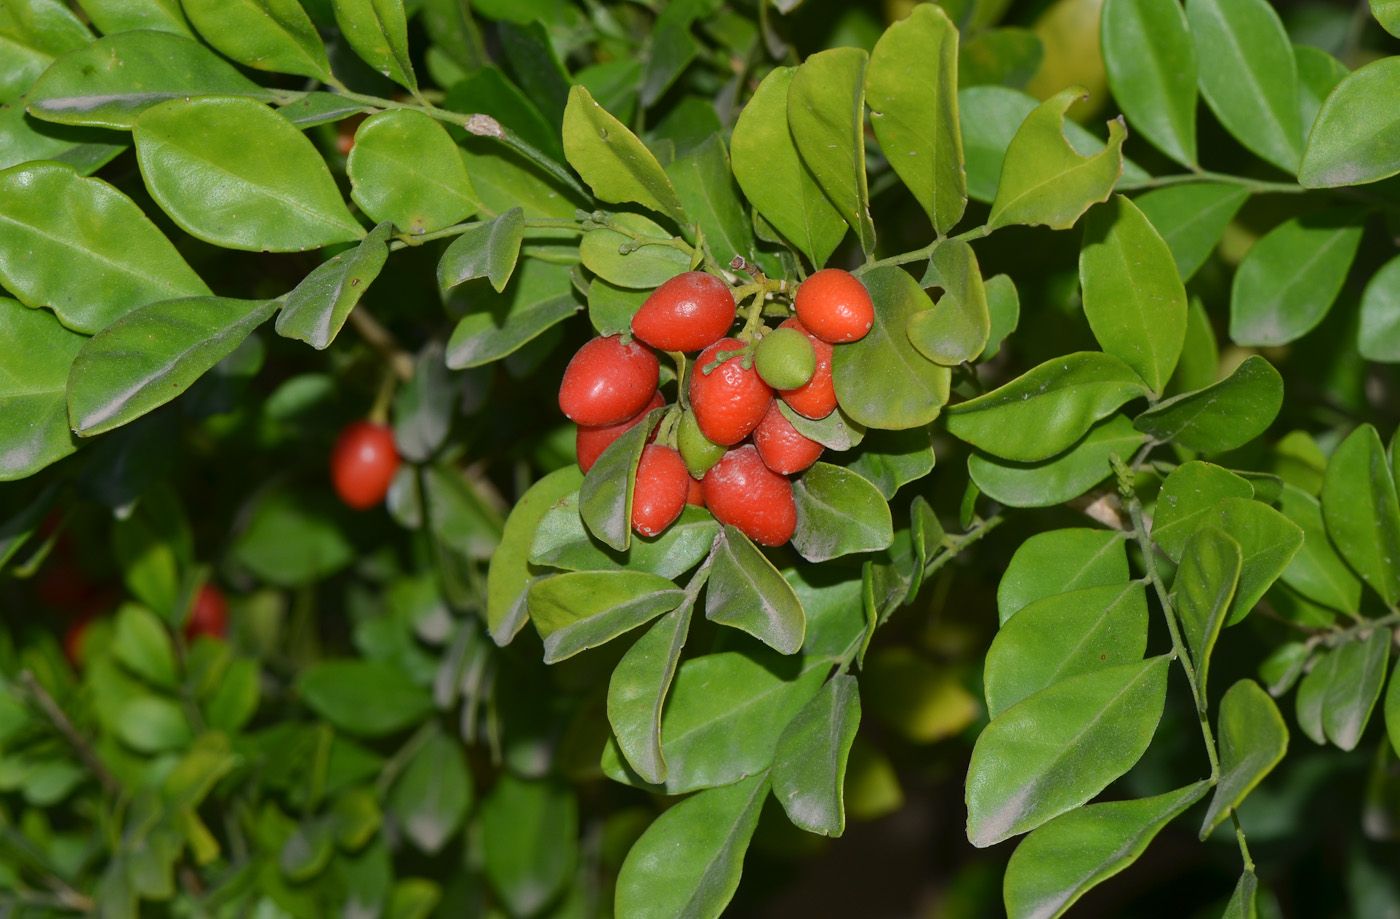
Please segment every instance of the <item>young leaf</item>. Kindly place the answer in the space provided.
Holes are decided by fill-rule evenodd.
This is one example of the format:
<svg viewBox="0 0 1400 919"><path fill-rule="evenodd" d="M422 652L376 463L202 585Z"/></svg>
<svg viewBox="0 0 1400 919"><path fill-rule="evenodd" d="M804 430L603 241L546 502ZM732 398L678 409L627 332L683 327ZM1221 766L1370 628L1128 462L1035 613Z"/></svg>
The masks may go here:
<svg viewBox="0 0 1400 919"><path fill-rule="evenodd" d="M297 0L183 0L182 9L202 37L223 54L239 63L256 69L305 76L327 83L332 75L326 49L310 18Z"/></svg>
<svg viewBox="0 0 1400 919"><path fill-rule="evenodd" d="M982 361L990 360L998 354L1002 342L1018 327L1020 311L1019 296L1013 281L1006 274L998 274L987 280L984 285L988 303L990 322L988 344L977 360Z"/></svg>
<svg viewBox="0 0 1400 919"><path fill-rule="evenodd" d="M792 588L768 559L743 533L731 526L725 526L723 537L718 544L706 589L706 617L713 621L743 630L784 654L793 654L801 648L806 630L806 619L801 603Z"/></svg>
<svg viewBox="0 0 1400 919"><path fill-rule="evenodd" d="M1068 142L1063 132L1065 113L1072 103L1088 95L1081 87L1071 86L1042 103L1024 120L1006 151L997 188L987 225L989 229L1015 224L1046 225L1053 229L1069 229L1092 204L1107 200L1123 171L1121 147L1127 133L1120 118L1109 123L1109 138L1105 150L1088 157L1080 155Z"/></svg>
<svg viewBox="0 0 1400 919"><path fill-rule="evenodd" d="M1216 526L1205 526L1191 534L1186 541L1180 557L1180 564L1172 584L1172 602L1196 673L1197 705L1203 711L1207 703L1207 679L1211 655L1220 631L1224 625L1241 575L1242 557L1240 544Z"/></svg>
<svg viewBox="0 0 1400 919"><path fill-rule="evenodd" d="M676 610L664 616L634 643L615 667L609 683L606 706L608 719L613 729L616 746L630 767L642 780L655 785L667 780L669 768L660 746L662 714L686 639L696 598L692 595L686 598Z"/></svg>
<svg viewBox="0 0 1400 919"><path fill-rule="evenodd" d="M600 106L583 86L575 85L570 91L563 123L564 148L568 161L601 200L615 203L632 202L672 218L683 226L689 225L689 220L674 187L654 155L629 129Z"/></svg>
<svg viewBox="0 0 1400 919"><path fill-rule="evenodd" d="M1304 335L1320 323L1339 294L1359 246L1364 226L1364 213L1354 209L1331 209L1290 219L1271 230L1251 248L1237 270L1231 288L1229 336L1238 344L1259 346L1285 344Z"/></svg>
<svg viewBox="0 0 1400 919"><path fill-rule="evenodd" d="M153 197L180 227L200 239L225 247L253 251L294 251L363 238L365 231L347 209L324 161L310 140L270 108L245 97L217 96L170 100L143 112L132 129L142 174Z"/></svg>
<svg viewBox="0 0 1400 919"><path fill-rule="evenodd" d="M707 790L685 800L658 817L628 852L617 879L617 914L632 919L719 919L740 881L743 858L769 790L769 777L766 771L729 786Z"/></svg>
<svg viewBox="0 0 1400 919"><path fill-rule="evenodd" d="M1334 548L1328 537L1320 502L1312 496L1292 485L1284 484L1278 503L1279 510L1304 531L1304 544L1280 577L1287 585L1315 602L1354 615L1360 612L1362 584Z"/></svg>
<svg viewBox="0 0 1400 919"><path fill-rule="evenodd" d="M484 290L472 292L471 309L457 324L447 346L447 366L454 370L480 366L510 355L579 310L580 304L571 286L569 266L551 263L538 259L527 259L521 263L509 288L500 293Z"/></svg>
<svg viewBox="0 0 1400 919"><path fill-rule="evenodd" d="M1038 600L1080 589L1127 583L1129 575L1125 536L1121 531L1081 528L1065 528L1035 534L1020 545L1003 572L997 591L999 622L1004 625L1017 611Z"/></svg>
<svg viewBox="0 0 1400 919"><path fill-rule="evenodd" d="M1384 450L1375 428L1368 424L1355 429L1337 448L1328 463L1321 495L1322 511L1330 538L1342 556L1363 581L1390 606L1400 601L1400 503Z"/></svg>
<svg viewBox="0 0 1400 919"><path fill-rule="evenodd" d="M577 491L558 497L540 521L530 548L530 563L575 571L629 570L646 572L671 580L679 577L703 560L709 552L719 531L719 524L706 510L693 507L685 507L680 515L660 536L648 537L634 533L631 547L623 553L615 550L588 534L579 515Z"/></svg>
<svg viewBox="0 0 1400 919"><path fill-rule="evenodd" d="M1191 461L1180 466L1168 476L1159 493L1151 535L1156 544L1174 561L1180 561L1187 541L1191 534L1205 525L1204 520L1220 501L1227 498L1250 499L1254 497L1253 487L1248 481L1220 466L1201 461Z"/></svg>
<svg viewBox="0 0 1400 919"><path fill-rule="evenodd" d="M1185 393L1159 403L1141 414L1134 421L1134 426L1161 441L1173 441L1192 450L1212 454L1225 452L1242 446L1267 430L1282 406L1284 390L1283 378L1263 356L1252 355L1239 365L1228 378L1198 391Z"/></svg>
<svg viewBox="0 0 1400 919"><path fill-rule="evenodd" d="M66 391L69 368L87 339L64 328L53 314L43 310L32 309L7 298L0 298L0 341L6 342L5 374L0 379L0 482L25 478L76 450L68 422ZM3 530L8 537L9 520Z"/></svg>
<svg viewBox="0 0 1400 919"><path fill-rule="evenodd" d="M997 501L1012 507L1049 507L1077 497L1111 474L1110 456L1116 454L1120 457L1131 456L1147 438L1134 429L1130 420L1120 414L1096 425L1069 450L1054 458L1033 463L1014 462L975 452L967 458L971 479L983 493Z"/></svg>
<svg viewBox="0 0 1400 919"><path fill-rule="evenodd" d="M722 137L717 133L710 135L688 152L666 166L666 171L686 211L698 226L704 229L706 246L720 264L728 264L734 256L753 257L755 245L752 230L734 188L729 158Z"/></svg>
<svg viewBox="0 0 1400 919"><path fill-rule="evenodd" d="M529 614L544 642L545 663L556 663L582 651L605 643L627 631L677 607L686 595L670 581L652 574L629 571L571 572L535 580L528 592Z"/></svg>
<svg viewBox="0 0 1400 919"><path fill-rule="evenodd" d="M1312 128L1298 173L1300 184L1310 188L1358 185L1376 181L1400 173L1400 114L1384 102L1400 92L1400 58L1388 57L1371 62L1347 76L1326 99Z"/></svg>
<svg viewBox="0 0 1400 919"><path fill-rule="evenodd" d="M848 758L861 718L858 682L854 675L838 674L830 679L817 694L791 721L779 740L772 769L773 791L793 824L809 832L835 837L842 835L845 827L844 789Z"/></svg>
<svg viewBox="0 0 1400 919"><path fill-rule="evenodd" d="M1199 834L1203 841L1226 818L1282 759L1288 747L1288 731L1281 714L1270 696L1252 680L1242 679L1229 688L1220 702L1218 729L1221 774Z"/></svg>
<svg viewBox="0 0 1400 919"><path fill-rule="evenodd" d="M1138 761L1154 734L1163 709L1169 660L1163 656L1091 672L1064 680L1022 701L993 721L977 738L966 779L967 836L974 846L985 847L1030 830L1089 800Z"/></svg>
<svg viewBox="0 0 1400 919"><path fill-rule="evenodd" d="M376 737L396 733L423 720L433 709L432 699L426 691L413 684L403 671L387 663L358 659L322 661L311 665L300 673L297 683L299 694L313 710L337 728L355 736Z"/></svg>
<svg viewBox="0 0 1400 919"><path fill-rule="evenodd" d="M1197 63L1195 49L1185 16L1176 0L1108 0L1101 13L1101 39L1109 86L1131 124L1161 151L1190 169L1196 166L1196 130L1195 123Z"/></svg>
<svg viewBox="0 0 1400 919"><path fill-rule="evenodd" d="M1186 0L1186 14L1200 63L1199 84L1207 103L1229 133L1251 151L1290 174L1297 170L1302 151L1298 114L1296 64L1289 39L1275 10L1264 0Z"/></svg>
<svg viewBox="0 0 1400 919"><path fill-rule="evenodd" d="M87 341L73 362L68 381L68 409L73 432L85 437L106 432L129 422L172 400L239 346L256 327L271 317L279 301L251 301L214 297L198 297L157 302L128 314Z"/></svg>
<svg viewBox="0 0 1400 919"><path fill-rule="evenodd" d="M510 913L519 916L536 915L565 888L574 874L578 858L578 801L572 790L552 780L531 780L519 778L506 771L483 801L481 809L481 833L492 843L484 848L484 873Z"/></svg>
<svg viewBox="0 0 1400 919"><path fill-rule="evenodd" d="M857 451L845 467L871 482L888 502L903 484L922 479L934 468L935 457L928 429L917 428L905 431L889 432L876 431Z"/></svg>
<svg viewBox="0 0 1400 919"><path fill-rule="evenodd" d="M819 461L793 480L793 490L797 513L797 528L792 539L793 547L808 561L819 562L859 552L878 551L888 547L893 539L892 519L889 508L879 490L855 472Z"/></svg>
<svg viewBox="0 0 1400 919"><path fill-rule="evenodd" d="M345 166L352 185L351 198L374 222L390 221L403 233L416 235L439 230L476 213L480 205L456 145L443 126L425 114L398 108L370 116L358 128Z"/></svg>
<svg viewBox="0 0 1400 919"><path fill-rule="evenodd" d="M867 73L867 98L871 111L871 124L888 161L932 221L935 231L943 235L961 219L967 198L957 100L958 66L958 32L942 7L933 4L916 6L910 16L889 26L873 48Z"/></svg>
<svg viewBox="0 0 1400 919"><path fill-rule="evenodd" d="M875 230L870 215L863 140L866 54L862 49L846 47L816 52L797 68L788 90L787 118L792 139L803 161L843 219L855 232L865 253L870 256L875 246Z"/></svg>
<svg viewBox="0 0 1400 919"><path fill-rule="evenodd" d="M627 550L631 541L631 518L636 469L647 439L665 410L659 409L651 411L646 418L623 434L603 452L585 477L580 490L579 513L591 533L606 544L619 551Z"/></svg>
<svg viewBox="0 0 1400 919"><path fill-rule="evenodd" d="M1099 352L1075 352L1046 362L989 393L949 407L945 412L947 432L983 450L1002 458L1020 462L1034 462L1060 454L1080 439L1095 423L1115 412L1123 404L1147 393L1142 380L1122 359Z"/></svg>
<svg viewBox="0 0 1400 919"><path fill-rule="evenodd" d="M1400 362L1400 256L1396 256L1384 264L1368 281L1361 301L1360 328L1357 334L1357 346L1362 356L1368 360L1389 363Z"/></svg>
<svg viewBox="0 0 1400 919"><path fill-rule="evenodd" d="M407 764L389 794L388 807L397 819L399 828L419 850L429 855L437 854L460 829L472 802L473 784L459 744L455 739L442 733L433 733Z"/></svg>
<svg viewBox="0 0 1400 919"><path fill-rule="evenodd" d="M1031 832L1013 851L1005 873L1004 898L1009 919L1058 919L1089 890L1132 865L1166 824L1202 798L1210 788L1210 782L1203 781L1151 798L1093 804L1067 812Z"/></svg>
<svg viewBox="0 0 1400 919"><path fill-rule="evenodd" d="M407 29L407 18L402 0L333 0L334 17L343 37L359 57L378 73L417 94L417 82L410 58Z"/></svg>
<svg viewBox="0 0 1400 919"><path fill-rule="evenodd" d="M1327 739L1343 750L1353 750L1364 731L1382 689L1391 641L1391 631L1386 628L1374 628L1364 641L1348 641L1332 651L1333 665L1322 701L1322 726Z"/></svg>
<svg viewBox="0 0 1400 919"><path fill-rule="evenodd" d="M991 329L991 321L987 294L975 254L970 245L959 240L948 240L935 250L920 285L941 287L945 292L932 310L916 313L910 317L907 332L911 342L926 357L935 363L952 366L976 359L988 345Z"/></svg>
<svg viewBox="0 0 1400 919"><path fill-rule="evenodd" d="M382 223L370 232L354 250L340 253L322 263L285 296L284 304L277 317L275 327L278 335L303 341L320 351L326 349L335 338L364 293L382 270L388 256L387 241L394 228L390 223Z"/></svg>
<svg viewBox="0 0 1400 919"><path fill-rule="evenodd" d="M1248 189L1233 184L1193 183L1152 190L1134 200L1170 249L1181 281L1189 281L1213 251L1227 226L1250 195Z"/></svg>

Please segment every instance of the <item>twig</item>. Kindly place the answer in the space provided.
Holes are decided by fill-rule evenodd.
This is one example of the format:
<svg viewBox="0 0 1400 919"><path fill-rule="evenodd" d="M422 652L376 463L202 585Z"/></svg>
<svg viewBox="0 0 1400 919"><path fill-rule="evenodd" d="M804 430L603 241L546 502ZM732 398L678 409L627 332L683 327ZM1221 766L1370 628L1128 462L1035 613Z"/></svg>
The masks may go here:
<svg viewBox="0 0 1400 919"><path fill-rule="evenodd" d="M395 374L404 382L411 380L414 374L414 364L412 356L401 349L392 333L380 323L364 308L357 306L349 314L349 321L365 341L384 358Z"/></svg>
<svg viewBox="0 0 1400 919"><path fill-rule="evenodd" d="M121 792L121 785L102 762L86 739L81 735L59 705L38 682L30 671L26 670L19 674L19 681L45 715L65 738L107 791L115 795Z"/></svg>

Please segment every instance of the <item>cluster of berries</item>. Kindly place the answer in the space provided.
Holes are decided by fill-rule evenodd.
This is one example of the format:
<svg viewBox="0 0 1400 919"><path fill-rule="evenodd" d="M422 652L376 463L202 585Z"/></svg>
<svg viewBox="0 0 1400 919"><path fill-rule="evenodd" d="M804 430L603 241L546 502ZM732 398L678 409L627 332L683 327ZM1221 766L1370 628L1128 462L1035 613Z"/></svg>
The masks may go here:
<svg viewBox="0 0 1400 919"><path fill-rule="evenodd" d="M679 402L657 427L637 468L631 524L640 534L653 536L668 528L688 503L707 507L721 523L732 525L762 545L779 546L791 539L796 527L796 508L789 476L810 467L822 453L822 445L798 432L779 408L780 402L802 417L819 421L838 407L831 372L833 345L862 339L873 325L874 309L868 291L857 278L840 269L824 269L803 280L792 299L796 316L771 329L749 322L736 338L730 335L738 313L734 294L721 278L698 270L682 274L657 287L631 321L631 336L611 335L592 339L575 354L565 371L559 397L560 408L577 426L577 464L586 473L610 444L667 402L659 391L660 364L653 350L698 354L680 385Z"/></svg>

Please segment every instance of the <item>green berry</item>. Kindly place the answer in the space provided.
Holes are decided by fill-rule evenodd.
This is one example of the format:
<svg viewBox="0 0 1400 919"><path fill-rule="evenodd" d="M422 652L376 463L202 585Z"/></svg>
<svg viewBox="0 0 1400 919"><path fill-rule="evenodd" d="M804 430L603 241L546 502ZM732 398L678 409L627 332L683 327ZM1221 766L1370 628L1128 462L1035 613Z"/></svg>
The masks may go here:
<svg viewBox="0 0 1400 919"><path fill-rule="evenodd" d="M711 441L702 433L694 415L690 410L682 414L678 427L676 437L677 446L686 466L692 477L699 479L724 456L726 448Z"/></svg>
<svg viewBox="0 0 1400 919"><path fill-rule="evenodd" d="M814 348L807 336L792 328L779 328L766 334L759 343L755 351L755 363L759 376L773 388L783 390L796 389L811 380L816 368L816 357Z"/></svg>

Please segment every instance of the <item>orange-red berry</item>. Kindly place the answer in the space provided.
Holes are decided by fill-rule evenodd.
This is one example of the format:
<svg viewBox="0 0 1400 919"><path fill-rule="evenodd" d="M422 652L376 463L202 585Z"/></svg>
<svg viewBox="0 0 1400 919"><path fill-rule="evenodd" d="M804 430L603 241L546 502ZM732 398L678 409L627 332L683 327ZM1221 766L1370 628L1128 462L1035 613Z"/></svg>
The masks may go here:
<svg viewBox="0 0 1400 919"><path fill-rule="evenodd" d="M865 286L850 273L840 269L823 269L812 274L799 285L794 301L797 316L813 335L833 344L854 341L864 337L873 325L874 315L873 303Z"/></svg>
<svg viewBox="0 0 1400 919"><path fill-rule="evenodd" d="M693 352L707 347L725 335L736 320L736 303L728 285L718 277L701 271L690 271L674 277L660 285L648 298L631 322L633 334L648 345L666 351Z"/></svg>
<svg viewBox="0 0 1400 919"><path fill-rule="evenodd" d="M366 509L382 503L400 463L392 432L388 426L365 421L356 421L346 426L337 438L331 453L331 475L335 490L345 504L356 509Z"/></svg>
<svg viewBox="0 0 1400 919"><path fill-rule="evenodd" d="M659 381L659 361L647 347L634 341L624 343L619 335L591 339L572 358L564 373L559 396L559 407L569 419L580 425L597 426L614 424L634 417L654 397Z"/></svg>
<svg viewBox="0 0 1400 919"><path fill-rule="evenodd" d="M738 443L755 428L767 410L774 392L752 366L744 369L741 355L731 356L707 375L703 369L713 362L719 352L743 350L745 344L737 338L724 338L708 347L696 360L690 379L689 396L692 410L701 432L713 443L728 446Z"/></svg>
<svg viewBox="0 0 1400 919"><path fill-rule="evenodd" d="M685 506L689 490L690 476L680 455L674 448L653 444L643 450L636 475L631 521L634 531L646 536L656 536L670 526Z"/></svg>
<svg viewBox="0 0 1400 919"><path fill-rule="evenodd" d="M831 344L815 336L797 319L787 319L778 328L794 328L807 335L813 345L816 357L816 366L811 378L808 382L794 389L779 391L779 395L793 410L807 418L817 420L827 417L837 406L831 367L833 348Z"/></svg>
<svg viewBox="0 0 1400 919"><path fill-rule="evenodd" d="M790 475L806 469L816 462L824 450L823 445L799 433L779 409L779 403L775 400L753 433L753 441L764 463L775 472Z"/></svg>
<svg viewBox="0 0 1400 919"><path fill-rule="evenodd" d="M184 626L184 633L187 640L192 640L202 635L223 638L227 635L228 608L226 599L217 587L206 583L201 588L199 593L196 597Z"/></svg>
<svg viewBox="0 0 1400 919"><path fill-rule="evenodd" d="M686 504L704 508L705 506L702 482L694 478L690 478L688 485L688 492L686 500Z"/></svg>
<svg viewBox="0 0 1400 919"><path fill-rule="evenodd" d="M754 541L767 546L779 546L790 540L796 530L796 508L791 484L786 477L766 467L754 445L744 445L728 452L705 476L703 483L704 500L710 511L721 523L734 526Z"/></svg>

